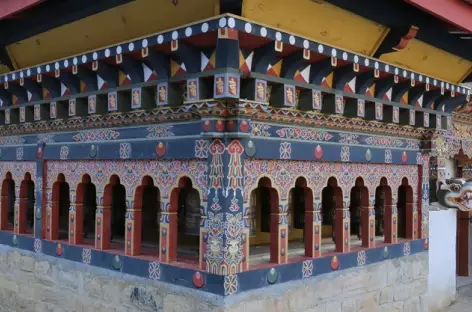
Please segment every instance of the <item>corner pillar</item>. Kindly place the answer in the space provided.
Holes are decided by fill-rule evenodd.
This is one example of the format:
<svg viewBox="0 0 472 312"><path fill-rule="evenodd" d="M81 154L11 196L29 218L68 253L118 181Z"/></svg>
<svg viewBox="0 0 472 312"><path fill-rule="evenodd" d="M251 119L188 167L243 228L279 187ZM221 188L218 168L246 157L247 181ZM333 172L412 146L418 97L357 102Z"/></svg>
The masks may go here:
<svg viewBox="0 0 472 312"><path fill-rule="evenodd" d="M203 214L201 225L203 234L200 238L201 242L200 246L207 246L202 260L205 264L206 271L215 274L225 275L234 274L247 270L249 266L249 224L243 207L244 177L244 148L239 139L226 139L212 138L209 142L208 164L209 170L208 204ZM271 216L272 221L276 216Z"/></svg>

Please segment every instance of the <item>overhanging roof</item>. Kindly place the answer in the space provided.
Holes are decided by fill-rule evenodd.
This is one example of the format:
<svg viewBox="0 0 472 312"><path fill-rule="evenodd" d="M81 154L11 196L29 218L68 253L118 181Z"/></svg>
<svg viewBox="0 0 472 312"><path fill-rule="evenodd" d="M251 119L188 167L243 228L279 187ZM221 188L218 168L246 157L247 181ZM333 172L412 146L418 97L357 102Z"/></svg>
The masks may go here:
<svg viewBox="0 0 472 312"><path fill-rule="evenodd" d="M412 4L425 11L462 29L472 32L472 1L468 0L404 0L407 2Z"/></svg>

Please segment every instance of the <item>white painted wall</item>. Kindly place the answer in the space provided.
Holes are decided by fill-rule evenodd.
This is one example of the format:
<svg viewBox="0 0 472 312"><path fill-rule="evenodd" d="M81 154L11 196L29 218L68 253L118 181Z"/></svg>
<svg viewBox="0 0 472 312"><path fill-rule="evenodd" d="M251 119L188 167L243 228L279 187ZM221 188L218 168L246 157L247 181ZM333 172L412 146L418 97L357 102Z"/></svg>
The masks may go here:
<svg viewBox="0 0 472 312"><path fill-rule="evenodd" d="M436 211L430 211L429 216L429 272L428 281L429 307L430 311L437 311L450 304L456 297L456 246L457 210L453 209Z"/></svg>

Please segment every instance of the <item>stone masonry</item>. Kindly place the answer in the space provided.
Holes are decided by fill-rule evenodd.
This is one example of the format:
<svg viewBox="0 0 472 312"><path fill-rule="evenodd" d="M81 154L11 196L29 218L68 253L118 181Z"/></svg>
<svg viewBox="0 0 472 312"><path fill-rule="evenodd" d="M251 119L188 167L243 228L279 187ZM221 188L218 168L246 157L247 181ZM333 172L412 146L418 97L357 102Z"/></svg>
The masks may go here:
<svg viewBox="0 0 472 312"><path fill-rule="evenodd" d="M304 311L329 312L396 311L400 312L427 311L427 300L428 252L344 271L335 272L301 281L286 283L225 298L193 290L134 277L106 270L2 246L0 250L0 311L85 311L111 311L122 312L141 311L184 312L188 311L247 312L299 312Z"/></svg>

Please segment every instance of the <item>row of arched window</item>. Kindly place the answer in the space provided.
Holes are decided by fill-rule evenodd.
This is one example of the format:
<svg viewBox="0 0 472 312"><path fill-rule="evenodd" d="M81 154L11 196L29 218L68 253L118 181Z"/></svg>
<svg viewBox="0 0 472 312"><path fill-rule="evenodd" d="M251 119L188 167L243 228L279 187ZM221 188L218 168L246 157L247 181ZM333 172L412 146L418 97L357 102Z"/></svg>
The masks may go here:
<svg viewBox="0 0 472 312"><path fill-rule="evenodd" d="M50 239L55 240L63 240L71 242L71 236L80 236L79 244L95 246L97 235L97 190L89 175L85 174L77 187L75 202L71 202L71 188L63 174L59 174L52 188L52 210L57 212L57 226L43 226L43 235L48 238L44 231L51 231ZM253 264L266 261L271 251L271 232L274 226L271 217L275 207L279 207L278 198L269 178L261 178L256 189L250 195L250 202L248 214L250 243L249 262ZM177 236L176 259L187 262L198 261L200 250L200 194L192 185L191 179L183 177L179 183L177 201ZM14 230L21 234L32 234L34 223L35 189L31 176L28 172L21 183L19 198L19 220L15 219L15 202L18 203L15 192L15 182L12 177L11 173L7 173L2 183L1 198L2 211L1 230ZM134 200L140 204L141 227L139 240L140 254L155 256L159 255L161 202L159 189L150 176L145 176L137 189ZM307 255L306 244L306 212L313 204L313 193L303 178L299 178L290 192L287 219L288 226L289 256L300 256ZM105 189L104 202L108 203L111 212L108 235L99 239L107 241L107 249L123 250L125 246L126 218L127 210L127 196L125 187L121 184L118 176L113 175ZM336 241L336 227L340 219L336 215L336 210L343 207L343 194L334 177L329 179L321 194L322 238L325 251L330 251L331 241ZM384 177L375 191L375 235L378 242L392 243L384 234L391 226L392 209L385 208L392 205L392 191ZM350 193L350 236L351 244L355 245L363 237L362 215L369 195L365 193L362 179L358 178ZM409 238L407 228L409 209L413 202L412 189L405 178L398 188L396 224L398 229L398 238ZM82 222L82 233L74 233L71 229L71 222ZM81 210L81 218L76 220L71 217L71 207Z"/></svg>

